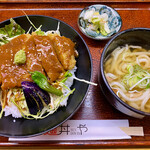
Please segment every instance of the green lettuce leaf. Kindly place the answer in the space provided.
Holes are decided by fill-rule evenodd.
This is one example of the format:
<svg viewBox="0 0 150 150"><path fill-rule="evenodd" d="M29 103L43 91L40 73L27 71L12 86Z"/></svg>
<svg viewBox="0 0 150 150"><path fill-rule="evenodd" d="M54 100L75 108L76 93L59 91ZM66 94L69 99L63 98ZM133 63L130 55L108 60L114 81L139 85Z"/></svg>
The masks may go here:
<svg viewBox="0 0 150 150"><path fill-rule="evenodd" d="M7 43L11 40L11 38L16 36L19 35L26 33L25 32L25 30L20 27L22 26L18 25L11 17L10 22L10 24L6 25L4 26L6 27L0 28L0 45L3 45Z"/></svg>
<svg viewBox="0 0 150 150"><path fill-rule="evenodd" d="M41 29L38 30L34 32L38 35L41 35L42 36L46 34L42 31L41 30Z"/></svg>

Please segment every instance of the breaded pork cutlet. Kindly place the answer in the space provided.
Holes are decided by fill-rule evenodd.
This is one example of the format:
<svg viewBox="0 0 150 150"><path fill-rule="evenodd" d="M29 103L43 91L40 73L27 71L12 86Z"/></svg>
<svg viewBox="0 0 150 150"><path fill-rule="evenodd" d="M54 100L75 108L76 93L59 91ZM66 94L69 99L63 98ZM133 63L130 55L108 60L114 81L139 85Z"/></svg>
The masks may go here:
<svg viewBox="0 0 150 150"><path fill-rule="evenodd" d="M73 43L70 39L63 36L61 36L54 34L56 35L50 34L48 35L52 41L54 48L56 52L57 56L59 60L63 66L65 70L69 70L73 69L76 64L75 55L75 43Z"/></svg>
<svg viewBox="0 0 150 150"><path fill-rule="evenodd" d="M38 59L38 55L36 50L35 45L33 38L30 34L23 34L13 39L8 43L2 46L0 46L0 52L1 50L0 57L0 65L2 81L2 85L1 87L3 90L12 88L17 87L21 87L21 82L24 81L32 81L30 71L39 71L44 74L41 62ZM26 54L26 60L25 64L18 65L14 63L14 57L17 52L21 50L24 50Z"/></svg>
<svg viewBox="0 0 150 150"><path fill-rule="evenodd" d="M2 80L1 71L0 72L0 86L2 84Z"/></svg>
<svg viewBox="0 0 150 150"><path fill-rule="evenodd" d="M75 44L69 39L63 36L54 35L52 39L48 36L44 36L25 34L23 34L13 39L8 43L4 45L0 46L0 69L1 71L0 82L2 90L4 90L16 87L21 87L21 82L24 81L32 81L30 72L37 71L41 72L41 73L45 74L44 71L45 71L49 78L51 82L55 81L59 78L64 74L65 70L68 70L73 69L76 63L75 56L75 50L74 48ZM24 50L26 55L26 61L25 63L20 65L16 65L14 62L14 57L16 53L21 50Z"/></svg>
<svg viewBox="0 0 150 150"><path fill-rule="evenodd" d="M34 37L32 36L30 36L28 40L26 42L24 46L24 49L26 53L27 61L26 59L26 64L28 71L32 72L37 71L41 72L41 73L45 74L44 71L43 66L42 68L42 64L38 57L38 52L37 52L34 40Z"/></svg>
<svg viewBox="0 0 150 150"><path fill-rule="evenodd" d="M50 80L50 82L52 82L56 80L64 73L64 69L60 62L59 61L56 54L55 50L54 50L52 42L48 36L42 36L34 35L34 39L36 47L37 53L38 51L39 58L42 63L42 65Z"/></svg>
<svg viewBox="0 0 150 150"><path fill-rule="evenodd" d="M0 65L2 80L2 84L1 88L4 90L16 87L20 87L22 81L29 81L31 80L30 75L27 70L27 69L26 65L23 65L19 66L15 64L14 63L14 57L17 52L23 49L24 46L26 41L27 41L30 36L31 35L25 34L23 34L13 39L8 43L4 45L0 46L0 52L1 50L0 57Z"/></svg>

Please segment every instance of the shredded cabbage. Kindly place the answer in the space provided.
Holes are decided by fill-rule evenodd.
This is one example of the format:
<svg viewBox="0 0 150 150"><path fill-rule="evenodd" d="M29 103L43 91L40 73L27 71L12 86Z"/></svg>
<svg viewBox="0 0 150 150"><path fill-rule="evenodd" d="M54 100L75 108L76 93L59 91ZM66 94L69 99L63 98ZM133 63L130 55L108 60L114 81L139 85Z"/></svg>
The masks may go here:
<svg viewBox="0 0 150 150"><path fill-rule="evenodd" d="M71 90L69 90L69 92L65 95L59 96L55 98L55 101L53 96L53 101L54 105L51 109L50 105L45 106L41 112L39 112L35 115L33 115L28 112L23 111L23 110L20 105L18 105L13 99L12 101L17 107L20 112L22 116L23 117L27 119L41 119L45 118L51 114L52 114L60 107L60 103L65 100L65 99L69 97L69 95L73 93L75 89ZM52 97L52 94L51 95Z"/></svg>

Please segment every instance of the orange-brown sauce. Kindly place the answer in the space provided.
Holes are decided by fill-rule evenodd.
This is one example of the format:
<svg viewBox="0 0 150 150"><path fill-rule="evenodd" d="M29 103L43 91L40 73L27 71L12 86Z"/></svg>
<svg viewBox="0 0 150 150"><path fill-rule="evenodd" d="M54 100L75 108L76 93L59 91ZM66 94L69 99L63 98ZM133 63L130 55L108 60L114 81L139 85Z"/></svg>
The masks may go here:
<svg viewBox="0 0 150 150"><path fill-rule="evenodd" d="M72 67L74 67L76 62L75 59L74 54L75 56L75 43L73 43L70 39L63 36L54 36L56 37L52 37L54 38L52 39L55 50L57 54L57 56L63 66L65 70L69 70L74 68Z"/></svg>
<svg viewBox="0 0 150 150"><path fill-rule="evenodd" d="M54 49L53 46L52 42L48 36L39 36L35 35L34 38L36 46L37 51L39 56L40 61L41 60L43 68L44 68L47 74L50 79L51 82L55 81L64 71L63 67L59 61L56 54Z"/></svg>
<svg viewBox="0 0 150 150"><path fill-rule="evenodd" d="M41 63L38 59L38 57L35 46L33 38L31 35L27 35L23 34L15 38L8 43L0 47L0 66L2 82L2 86L1 87L3 90L21 86L21 82L24 81L32 81L31 76L32 75L28 72L31 71L38 71L43 72L42 64ZM25 51L26 55L26 63L22 65L18 65L14 64L14 57L17 52L21 49Z"/></svg>
<svg viewBox="0 0 150 150"><path fill-rule="evenodd" d="M25 80L29 81L31 80L30 75L27 70L27 69L26 65L24 65L18 66L14 64L14 57L17 51L22 50L25 44L26 39L27 41L27 37L24 33L23 35L19 36L16 38L12 40L7 44L4 45L0 47L0 67L2 80L2 84L1 88L4 89L2 90L12 88L16 86L20 86L22 81Z"/></svg>
<svg viewBox="0 0 150 150"><path fill-rule="evenodd" d="M23 34L13 39L8 43L2 46L0 46L0 82L2 90L5 90L16 87L21 87L21 82L24 81L32 81L30 72L35 71L39 71L44 74L44 70L48 76L50 80L50 82L52 82L56 80L60 77L61 77L64 72L64 68L68 70L68 65L72 63L74 67L75 63L74 54L74 45L75 45L70 39L63 37L56 37L53 41L47 36L41 36L35 35ZM16 53L21 50L24 50L26 54L26 63L21 65L16 65L14 62L14 57ZM69 61L71 60L72 62Z"/></svg>
<svg viewBox="0 0 150 150"><path fill-rule="evenodd" d="M24 49L26 53L27 59L26 63L28 71L38 71L44 74L44 69L43 69L41 61L39 59L35 44L33 36L31 36L25 44L25 49Z"/></svg>

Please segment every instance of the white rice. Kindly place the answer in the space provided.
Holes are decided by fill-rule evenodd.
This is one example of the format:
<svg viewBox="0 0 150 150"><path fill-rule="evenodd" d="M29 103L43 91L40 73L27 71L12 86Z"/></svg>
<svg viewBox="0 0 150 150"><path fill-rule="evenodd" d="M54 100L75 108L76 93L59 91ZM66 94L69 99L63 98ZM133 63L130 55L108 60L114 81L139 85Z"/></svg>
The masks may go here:
<svg viewBox="0 0 150 150"><path fill-rule="evenodd" d="M21 114L16 106L12 103L11 106L5 106L4 111L4 113L5 111L4 116L12 115L12 117L17 118L21 118L22 117Z"/></svg>

